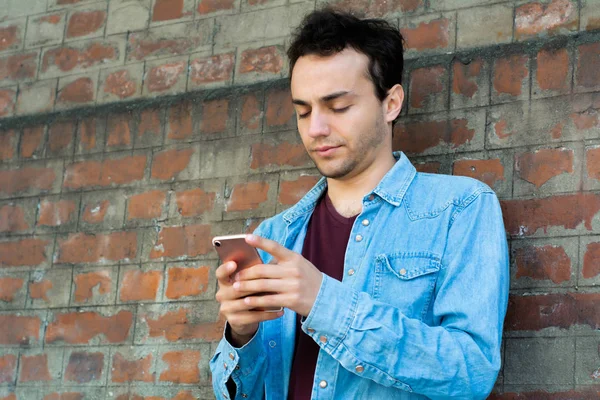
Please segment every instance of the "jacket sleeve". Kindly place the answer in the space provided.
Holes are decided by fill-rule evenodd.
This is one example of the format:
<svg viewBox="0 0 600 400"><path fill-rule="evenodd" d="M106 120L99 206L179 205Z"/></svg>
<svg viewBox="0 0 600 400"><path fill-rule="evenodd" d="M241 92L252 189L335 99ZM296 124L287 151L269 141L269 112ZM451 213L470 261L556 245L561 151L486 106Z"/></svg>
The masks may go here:
<svg viewBox="0 0 600 400"><path fill-rule="evenodd" d="M267 368L266 351L263 346L262 335L262 324L259 324L259 329L251 340L240 348L234 347L226 338L230 335L225 334L218 346L215 353L210 361L210 368L212 375L212 382L215 395L217 400L229 399L233 398L238 399L262 399L264 392L264 378ZM227 387L227 383L230 378L235 383L235 397L231 397ZM227 323L225 327L225 333L229 329Z"/></svg>
<svg viewBox="0 0 600 400"><path fill-rule="evenodd" d="M348 370L360 376L386 386L424 395L433 399L449 398L482 399L488 395L494 385L501 362L500 352L502 328L508 300L509 270L507 242L499 203L496 195L488 189L457 209L451 219L446 246L433 298L433 327L419 320L408 318L398 309L388 304L374 300L366 293L353 290L343 283L325 275L313 308L302 324L303 331L314 339L319 346Z"/></svg>

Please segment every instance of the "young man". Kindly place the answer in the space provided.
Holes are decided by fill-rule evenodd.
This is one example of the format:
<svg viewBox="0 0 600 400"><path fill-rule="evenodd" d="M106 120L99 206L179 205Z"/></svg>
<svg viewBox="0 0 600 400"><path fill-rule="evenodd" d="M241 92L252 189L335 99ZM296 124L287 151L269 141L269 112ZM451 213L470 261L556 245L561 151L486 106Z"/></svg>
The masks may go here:
<svg viewBox="0 0 600 400"><path fill-rule="evenodd" d="M392 124L401 112L404 95L402 85L402 39L397 30L380 20L359 20L346 14L325 10L307 16L289 48L292 95L302 142L323 177L294 207L262 223L245 241L259 249L265 263L237 273L235 262L222 264L216 271L219 287L216 297L228 322L223 337L210 364L215 392L218 399L398 399L485 398L493 387L500 365L500 343L507 302L509 274L507 244L499 203L493 191L483 183L470 178L418 173L402 152L392 153ZM272 313L252 309L284 306L284 312Z"/></svg>

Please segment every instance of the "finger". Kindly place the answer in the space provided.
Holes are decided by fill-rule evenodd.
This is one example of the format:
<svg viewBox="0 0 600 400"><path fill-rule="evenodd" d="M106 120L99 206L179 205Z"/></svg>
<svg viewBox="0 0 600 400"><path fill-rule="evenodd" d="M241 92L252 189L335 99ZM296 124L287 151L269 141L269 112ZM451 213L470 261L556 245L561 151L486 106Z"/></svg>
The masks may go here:
<svg viewBox="0 0 600 400"><path fill-rule="evenodd" d="M217 280L221 283L230 283L230 278L237 268L237 264L233 261L229 261L221 265L216 269L215 273Z"/></svg>
<svg viewBox="0 0 600 400"><path fill-rule="evenodd" d="M242 301L248 306L252 309L255 308L272 308L285 307L291 300L289 295L285 294L266 294L258 296L249 296L245 297Z"/></svg>
<svg viewBox="0 0 600 400"><path fill-rule="evenodd" d="M231 325L248 325L253 323L276 319L282 316L285 313L282 311L277 312L255 311L247 311L233 314L229 316L228 321Z"/></svg>
<svg viewBox="0 0 600 400"><path fill-rule="evenodd" d="M233 289L237 291L245 293L249 295L252 294L266 292L280 292L284 291L289 288L289 284L287 284L285 280L279 279L255 279L251 280L237 281L233 283Z"/></svg>
<svg viewBox="0 0 600 400"><path fill-rule="evenodd" d="M258 248L267 252L280 261L284 261L290 259L296 253L282 246L278 243L274 241L255 235L250 234L246 236L246 242L252 246Z"/></svg>
<svg viewBox="0 0 600 400"><path fill-rule="evenodd" d="M240 299L230 300L222 303L219 311L223 314L227 316L236 313L243 312L252 310L253 307L247 304L244 300L244 298L238 298Z"/></svg>
<svg viewBox="0 0 600 400"><path fill-rule="evenodd" d="M259 278L274 279L284 278L287 276L286 272L286 268L280 265L274 264L258 264L251 267L245 269L234 275L234 281L248 280L259 279Z"/></svg>

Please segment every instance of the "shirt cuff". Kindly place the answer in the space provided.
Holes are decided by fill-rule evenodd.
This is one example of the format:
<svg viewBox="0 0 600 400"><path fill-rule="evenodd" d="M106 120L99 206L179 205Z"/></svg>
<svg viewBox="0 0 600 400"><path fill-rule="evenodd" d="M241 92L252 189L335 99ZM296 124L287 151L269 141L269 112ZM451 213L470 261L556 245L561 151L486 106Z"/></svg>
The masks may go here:
<svg viewBox="0 0 600 400"><path fill-rule="evenodd" d="M313 338L318 345L329 353L332 353L343 340L347 333L356 314L358 303L358 292L354 291L350 287L335 279L323 273L323 278L320 289L314 304L308 316L302 322L302 330L308 335Z"/></svg>
<svg viewBox="0 0 600 400"><path fill-rule="evenodd" d="M224 366L230 364L231 368L225 368L235 375L239 372L242 376L246 376L253 372L261 359L265 357L266 352L263 348L261 339L262 335L262 324L259 324L259 328L250 341L249 341L241 347L234 347L228 340L230 327L228 323L225 324L224 337L219 346L224 358Z"/></svg>

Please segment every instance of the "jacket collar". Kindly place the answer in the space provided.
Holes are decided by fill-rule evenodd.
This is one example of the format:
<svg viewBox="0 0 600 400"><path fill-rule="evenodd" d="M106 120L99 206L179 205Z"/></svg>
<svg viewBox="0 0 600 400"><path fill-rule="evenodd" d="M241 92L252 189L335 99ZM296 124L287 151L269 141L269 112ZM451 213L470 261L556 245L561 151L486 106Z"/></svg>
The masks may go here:
<svg viewBox="0 0 600 400"><path fill-rule="evenodd" d="M397 161L394 166L390 169L371 193L367 193L363 199L363 204L368 200L368 196L372 193L377 195L387 202L396 207L400 205L405 194L416 174L416 170L407 157L402 151L392 153ZM282 216L285 221L289 224L293 222L302 215L313 211L319 199L323 194L327 187L326 177L322 177L312 189L299 201L293 206L284 212Z"/></svg>

